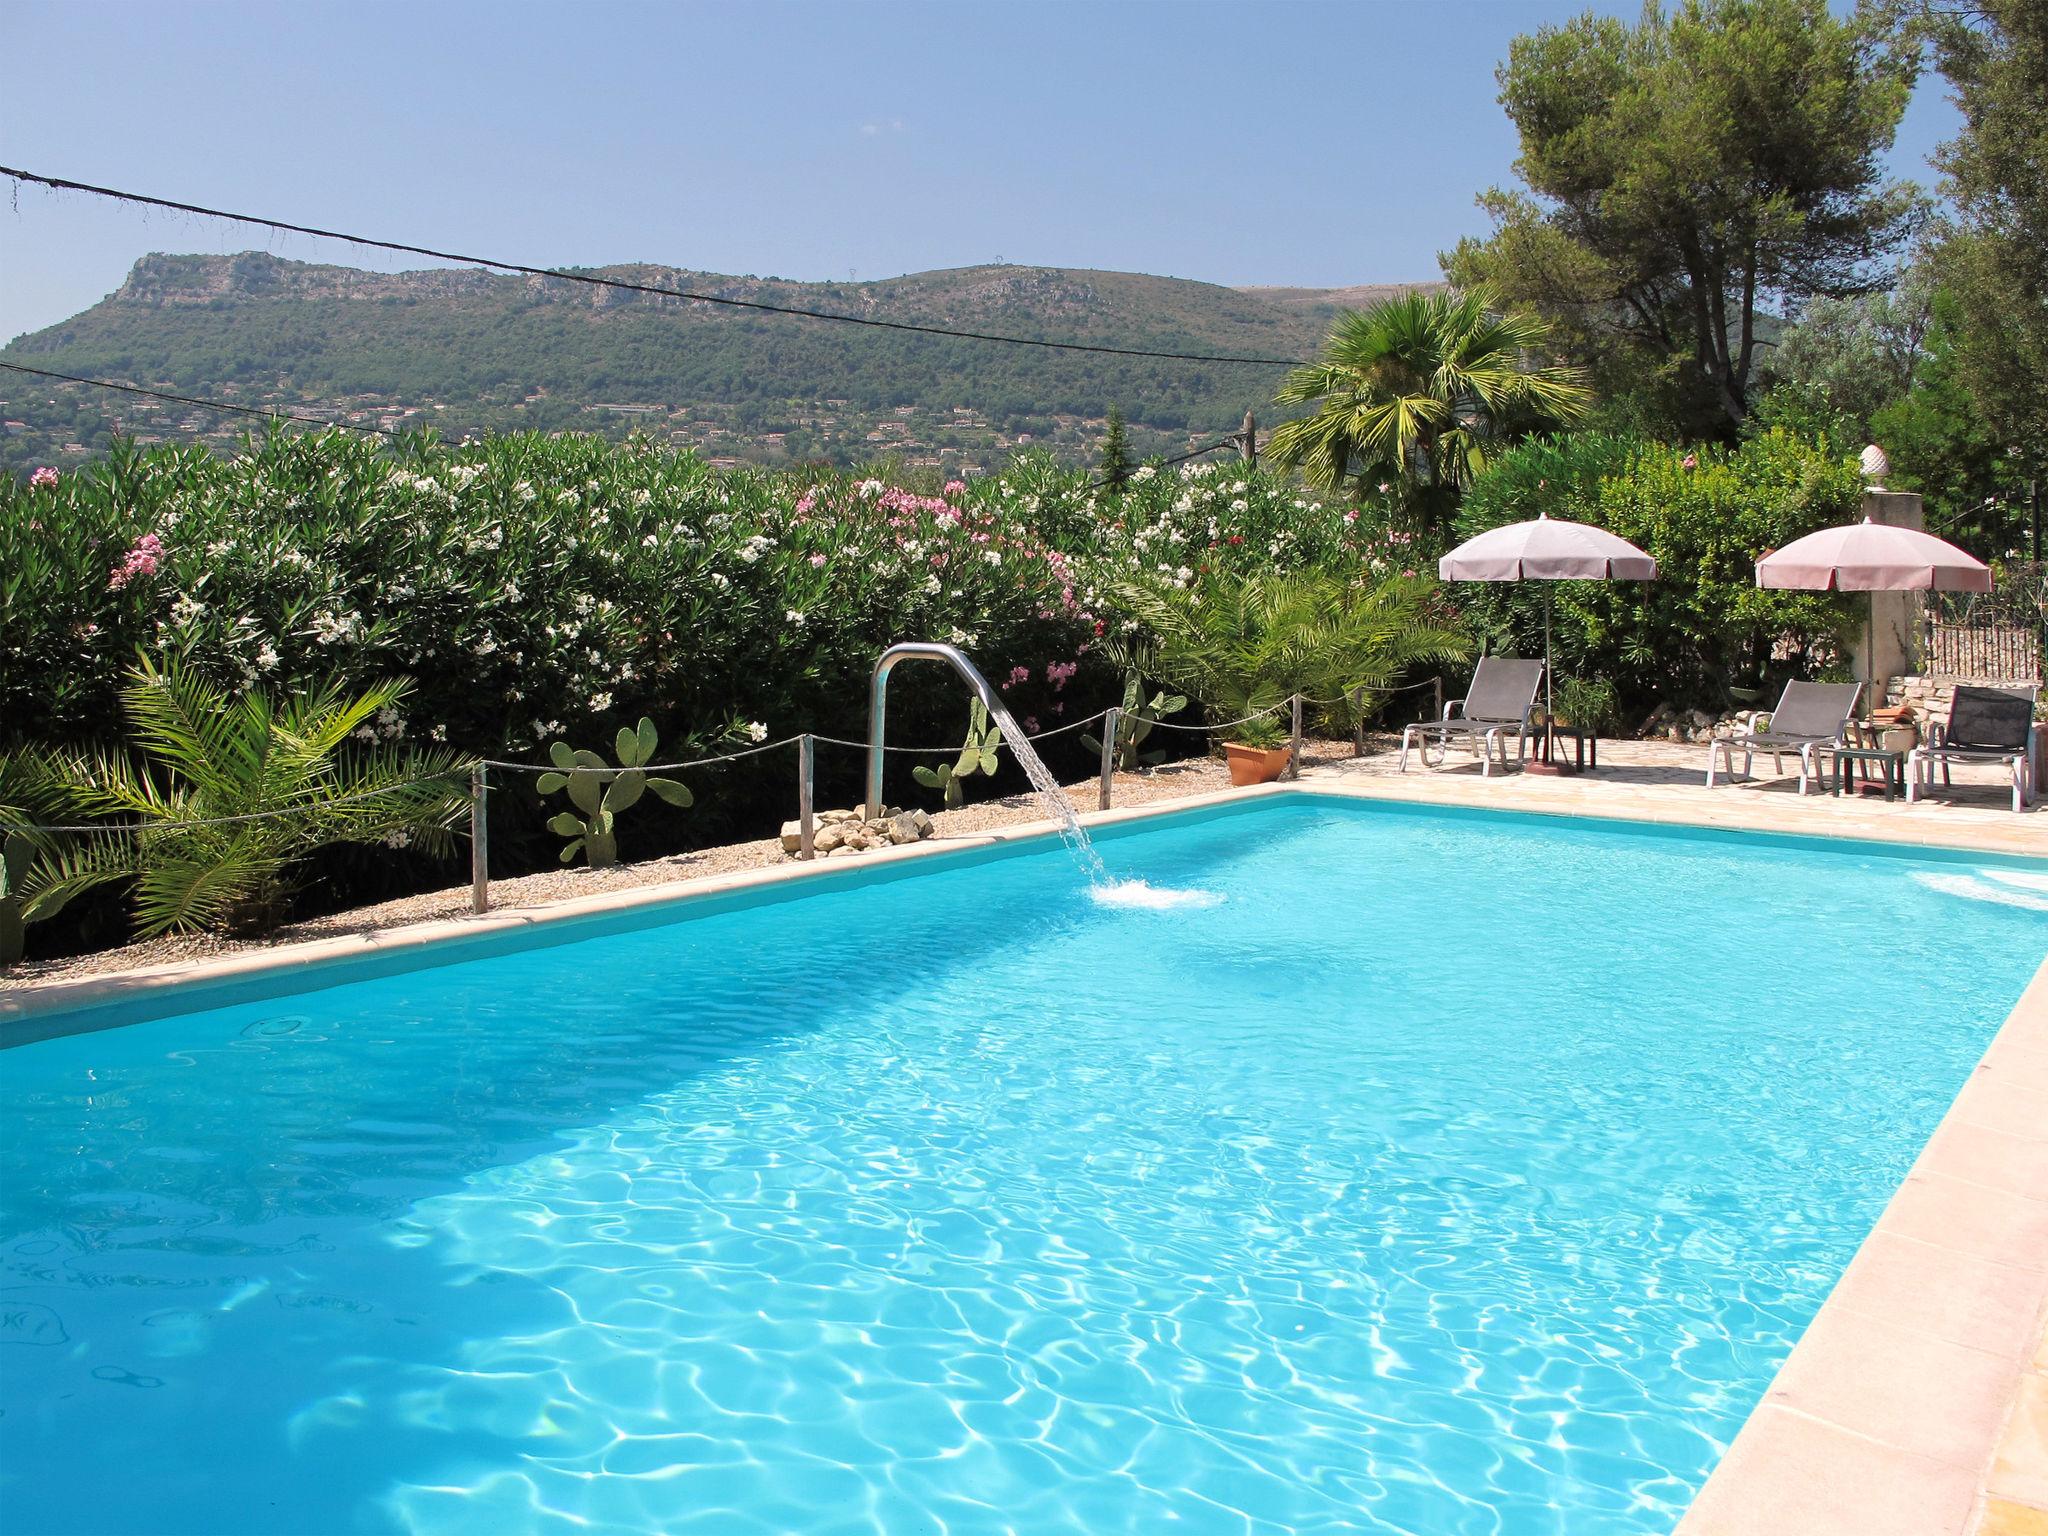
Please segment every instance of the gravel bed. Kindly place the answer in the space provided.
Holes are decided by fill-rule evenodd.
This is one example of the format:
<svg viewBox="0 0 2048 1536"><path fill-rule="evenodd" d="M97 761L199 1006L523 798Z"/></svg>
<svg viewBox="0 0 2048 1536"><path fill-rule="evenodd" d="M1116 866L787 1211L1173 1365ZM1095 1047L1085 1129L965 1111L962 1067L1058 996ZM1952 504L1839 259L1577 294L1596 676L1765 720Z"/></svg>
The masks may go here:
<svg viewBox="0 0 2048 1536"><path fill-rule="evenodd" d="M100 952L23 963L0 975L0 992L121 971L215 958L267 948L469 915L471 892L468 883L287 925L261 937L241 939L209 935L160 938ZM795 862L774 838L727 845L595 871L584 868L553 870L491 882L492 910L512 911L598 893L674 883ZM1204 795L1228 785L1227 771L1219 759L1193 758L1113 779L1113 803L1120 807ZM1043 818L1034 797L1024 793L934 814L939 841ZM1310 743L1304 755L1307 763L1350 753L1349 743ZM1096 779L1067 786L1077 805L1090 809L1096 804Z"/></svg>

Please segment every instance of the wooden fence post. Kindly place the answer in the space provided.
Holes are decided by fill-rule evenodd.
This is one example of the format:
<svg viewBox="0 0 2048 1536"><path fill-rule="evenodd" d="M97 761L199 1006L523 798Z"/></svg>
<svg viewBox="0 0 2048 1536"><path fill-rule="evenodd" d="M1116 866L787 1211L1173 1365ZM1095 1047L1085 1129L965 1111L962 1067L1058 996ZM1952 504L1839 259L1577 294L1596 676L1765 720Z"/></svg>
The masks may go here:
<svg viewBox="0 0 2048 1536"><path fill-rule="evenodd" d="M1117 745L1117 736L1120 723L1120 709L1113 706L1106 711L1103 722L1099 771L1099 785L1098 808L1104 810L1112 807L1112 778Z"/></svg>
<svg viewBox="0 0 2048 1536"><path fill-rule="evenodd" d="M804 860L814 859L814 742L811 734L805 733L799 737L799 857Z"/></svg>
<svg viewBox="0 0 2048 1536"><path fill-rule="evenodd" d="M472 850L472 911L480 916L489 910L488 868L488 782L486 765L480 761L472 768L470 813Z"/></svg>

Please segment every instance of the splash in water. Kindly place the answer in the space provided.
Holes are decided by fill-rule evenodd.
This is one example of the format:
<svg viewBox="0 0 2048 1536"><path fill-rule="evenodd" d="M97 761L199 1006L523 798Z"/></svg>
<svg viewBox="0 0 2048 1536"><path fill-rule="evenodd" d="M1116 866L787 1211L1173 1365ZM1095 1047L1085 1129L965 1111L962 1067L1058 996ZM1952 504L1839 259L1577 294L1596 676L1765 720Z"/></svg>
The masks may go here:
<svg viewBox="0 0 2048 1536"><path fill-rule="evenodd" d="M1968 899L2048 912L2048 879L2020 872L1986 869L1971 873L1916 872L1911 876L1915 882L1933 890Z"/></svg>
<svg viewBox="0 0 2048 1536"><path fill-rule="evenodd" d="M1197 889L1155 888L1141 878L1097 884L1091 889L1091 897L1098 905L1115 908L1164 910L1171 909L1212 907L1224 901L1224 893Z"/></svg>

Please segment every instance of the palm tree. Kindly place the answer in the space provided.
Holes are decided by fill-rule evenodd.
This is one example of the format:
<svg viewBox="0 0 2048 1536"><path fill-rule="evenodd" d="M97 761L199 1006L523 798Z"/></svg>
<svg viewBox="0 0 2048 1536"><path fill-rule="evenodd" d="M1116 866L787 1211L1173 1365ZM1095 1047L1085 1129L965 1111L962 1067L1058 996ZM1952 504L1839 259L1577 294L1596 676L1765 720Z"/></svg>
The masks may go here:
<svg viewBox="0 0 2048 1536"><path fill-rule="evenodd" d="M1281 464L1300 468L1317 488L1336 493L1348 481L1380 479L1399 484L1426 529L1441 527L1460 488L1484 466L1487 448L1516 433L1583 418L1593 399L1582 369L1532 360L1551 332L1548 323L1533 315L1499 312L1486 289L1406 294L1342 316L1332 330L1321 362L1291 372L1276 398L1281 405L1317 404L1316 413L1284 423L1273 432L1268 452Z"/></svg>
<svg viewBox="0 0 2048 1536"><path fill-rule="evenodd" d="M70 805L83 814L114 816L133 824L124 835L104 834L57 856L42 886L46 903L111 880L134 881L139 935L263 927L278 921L301 861L321 848L342 843L418 846L436 854L452 847L451 829L467 807L467 762L450 752L351 746L351 738L376 737L375 722L410 692L406 681L385 681L351 697L336 682L276 701L257 689L233 696L181 670L161 670L145 658L123 690L124 708L139 754L76 755L54 761Z"/></svg>

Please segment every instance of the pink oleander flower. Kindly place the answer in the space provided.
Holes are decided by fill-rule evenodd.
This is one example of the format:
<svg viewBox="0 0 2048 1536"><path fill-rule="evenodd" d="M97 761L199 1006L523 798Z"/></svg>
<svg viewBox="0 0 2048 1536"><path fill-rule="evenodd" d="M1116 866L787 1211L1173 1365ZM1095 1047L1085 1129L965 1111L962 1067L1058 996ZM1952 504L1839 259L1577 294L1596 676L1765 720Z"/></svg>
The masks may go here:
<svg viewBox="0 0 2048 1536"><path fill-rule="evenodd" d="M1034 735L1040 730L1040 720L1035 716L1026 716L1022 722L1028 735Z"/></svg>
<svg viewBox="0 0 2048 1536"><path fill-rule="evenodd" d="M943 494L948 497L965 494L968 488L965 482L957 479L946 481L942 489Z"/></svg>
<svg viewBox="0 0 2048 1536"><path fill-rule="evenodd" d="M810 565L815 568L822 568L827 562L827 557L822 553L813 553L809 558Z"/></svg>
<svg viewBox="0 0 2048 1536"><path fill-rule="evenodd" d="M1013 668L1001 686L1006 691L1022 683L1030 681L1031 669L1027 666L1020 665Z"/></svg>
<svg viewBox="0 0 2048 1536"><path fill-rule="evenodd" d="M60 478L59 472L52 467L44 466L36 469L30 477L29 484L32 489L58 486Z"/></svg>
<svg viewBox="0 0 2048 1536"><path fill-rule="evenodd" d="M1056 691L1061 690L1074 677L1078 670L1078 664L1073 662L1056 662L1047 664L1046 671L1047 680Z"/></svg>
<svg viewBox="0 0 2048 1536"><path fill-rule="evenodd" d="M1682 461L1682 468L1689 471L1698 468L1698 459L1696 454L1688 453Z"/></svg>
<svg viewBox="0 0 2048 1536"><path fill-rule="evenodd" d="M163 545L154 533L143 535L125 555L121 564L111 570L108 584L109 590L121 590L133 580L156 574L164 553Z"/></svg>

